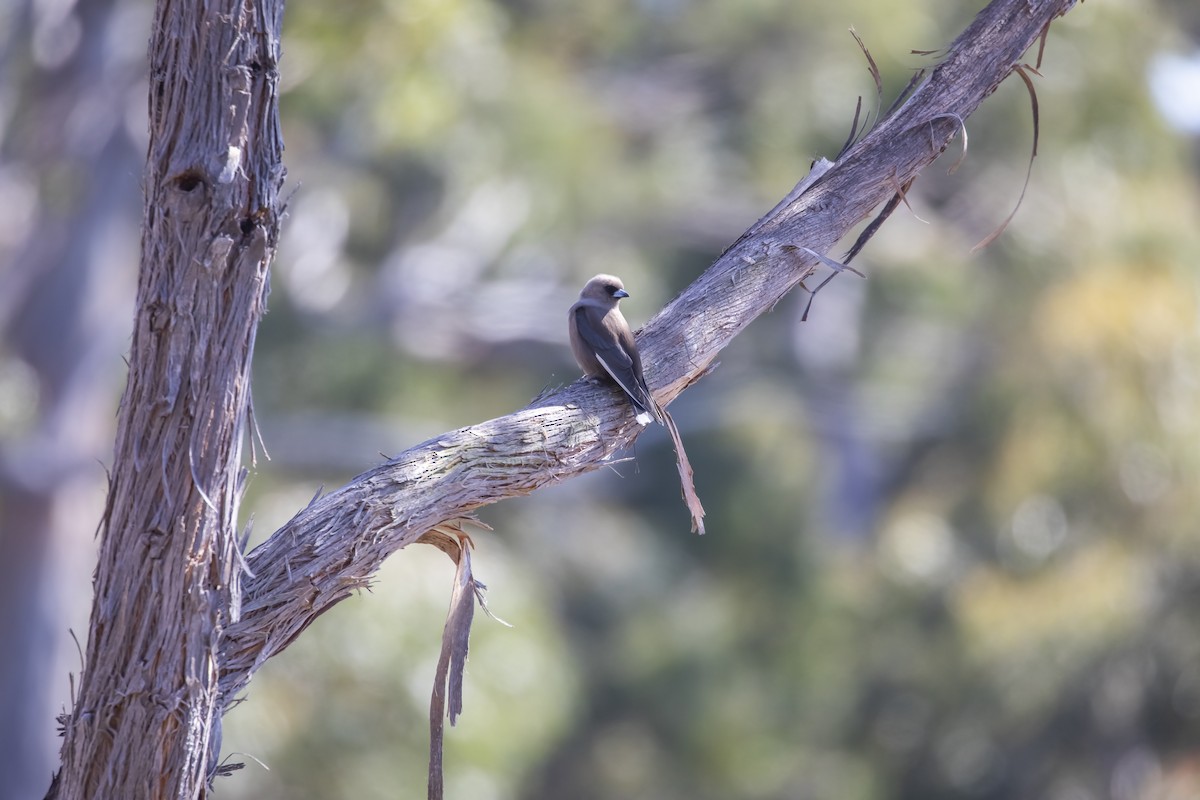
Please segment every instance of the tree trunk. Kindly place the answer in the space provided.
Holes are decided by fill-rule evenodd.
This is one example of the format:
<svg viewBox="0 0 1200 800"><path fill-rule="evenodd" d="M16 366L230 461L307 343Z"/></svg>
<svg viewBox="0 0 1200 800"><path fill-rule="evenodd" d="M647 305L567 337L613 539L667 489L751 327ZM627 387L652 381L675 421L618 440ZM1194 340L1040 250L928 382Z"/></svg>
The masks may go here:
<svg viewBox="0 0 1200 800"><path fill-rule="evenodd" d="M479 507L593 470L633 441L639 431L623 401L605 388L578 382L514 414L431 439L310 504L250 555L243 601L234 526L240 489L240 444L249 404L249 362L276 239L281 168L275 92L280 6L159 2L152 46L151 132L141 279L128 389L123 399L83 683L66 728L62 769L50 794L65 797L199 797L215 770L221 716L261 664L291 643L319 614L367 583L384 558L438 524ZM971 113L1018 64L1027 48L1074 0L996 0L983 11L907 101L837 160L815 171L646 326L638 340L655 398L664 405L701 377L734 336L810 274L839 239L937 159Z"/></svg>
<svg viewBox="0 0 1200 800"><path fill-rule="evenodd" d="M84 670L74 709L66 720L61 770L49 795L67 798L192 798L202 796L212 769L208 755L219 753L218 648L224 628L237 621L240 591L235 527L241 490L241 447L250 401L250 358L267 291L267 270L277 242L282 144L277 115L277 63L283 2L272 0L197 2L158 2L150 49L150 142L145 183L142 253L128 384L121 405Z"/></svg>

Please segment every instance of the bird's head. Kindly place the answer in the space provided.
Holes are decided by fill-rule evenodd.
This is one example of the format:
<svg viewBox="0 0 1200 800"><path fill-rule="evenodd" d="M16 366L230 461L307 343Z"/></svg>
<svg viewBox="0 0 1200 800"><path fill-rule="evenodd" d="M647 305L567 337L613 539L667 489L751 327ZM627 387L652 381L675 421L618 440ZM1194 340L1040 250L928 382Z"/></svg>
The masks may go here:
<svg viewBox="0 0 1200 800"><path fill-rule="evenodd" d="M608 305L615 305L620 299L631 296L624 289L622 281L615 276L604 274L599 274L590 279L585 285L580 294L580 300L589 300Z"/></svg>

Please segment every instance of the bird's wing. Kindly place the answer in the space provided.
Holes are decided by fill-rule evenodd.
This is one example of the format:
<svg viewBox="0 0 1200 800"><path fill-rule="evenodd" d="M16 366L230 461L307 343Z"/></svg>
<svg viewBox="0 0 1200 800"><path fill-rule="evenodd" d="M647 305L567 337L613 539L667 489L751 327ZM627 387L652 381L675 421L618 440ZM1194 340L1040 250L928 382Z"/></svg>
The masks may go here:
<svg viewBox="0 0 1200 800"><path fill-rule="evenodd" d="M575 324L581 338L592 350L603 368L620 386L633 401L638 410L648 412L655 416L653 403L641 369L640 361L632 335L626 329L624 337L620 331L609 325L602 310L581 306L575 311Z"/></svg>

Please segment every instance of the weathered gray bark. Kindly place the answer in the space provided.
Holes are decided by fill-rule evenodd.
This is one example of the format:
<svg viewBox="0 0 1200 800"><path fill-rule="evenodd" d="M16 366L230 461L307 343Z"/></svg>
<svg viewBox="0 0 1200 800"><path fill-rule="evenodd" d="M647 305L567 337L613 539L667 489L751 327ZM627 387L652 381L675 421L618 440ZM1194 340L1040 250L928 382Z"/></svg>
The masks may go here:
<svg viewBox="0 0 1200 800"><path fill-rule="evenodd" d="M141 264L128 384L122 401L84 669L75 706L65 721L62 766L49 795L67 798L191 798L203 795L212 767L206 759L219 749L218 650L223 630L237 618L238 584L236 522L241 476L241 446L249 402L250 357L266 294L267 270L277 240L282 142L278 124L276 88L282 1L162 0L157 6L150 49L149 144Z"/></svg>
<svg viewBox="0 0 1200 800"><path fill-rule="evenodd" d="M264 661L284 649L322 612L368 582L383 559L437 524L484 505L598 468L640 432L620 397L605 388L576 383L514 414L435 437L315 501L248 556L241 592L233 526L238 498L238 446L247 408L249 361L275 238L280 171L274 88L279 6L207 8L161 1L152 51L151 125L154 136L148 166L144 253L129 387L124 398L83 686L67 725L63 768L56 785L62 797L194 797L202 795L219 746L219 717ZM656 399L665 404L698 379L736 334L786 294L817 265L800 247L822 253L937 158L969 115L1011 71L1050 21L1073 6L1074 0L995 0L957 40L939 66L904 105L824 172L773 210L646 326L639 341ZM242 169L230 169L232 147L241 148Z"/></svg>

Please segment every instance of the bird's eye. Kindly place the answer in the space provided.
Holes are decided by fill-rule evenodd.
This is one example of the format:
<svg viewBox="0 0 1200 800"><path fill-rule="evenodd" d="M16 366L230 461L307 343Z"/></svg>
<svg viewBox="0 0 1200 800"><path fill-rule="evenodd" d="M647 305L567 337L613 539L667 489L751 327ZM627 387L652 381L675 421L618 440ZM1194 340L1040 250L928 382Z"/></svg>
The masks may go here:
<svg viewBox="0 0 1200 800"><path fill-rule="evenodd" d="M607 285L606 288L607 292L611 295L615 294L618 290L615 285Z"/></svg>

